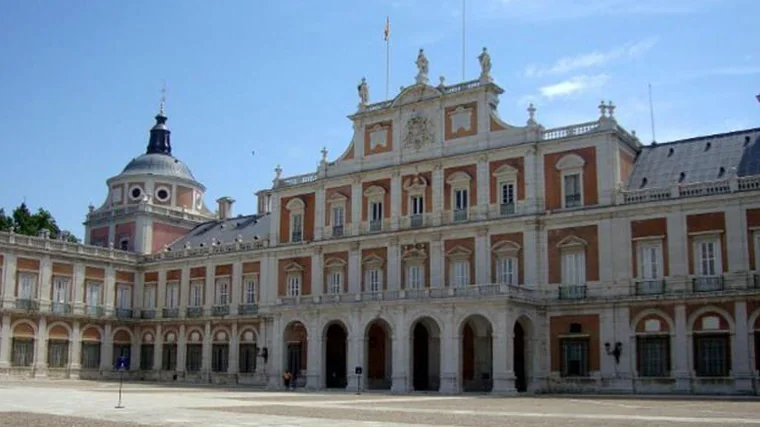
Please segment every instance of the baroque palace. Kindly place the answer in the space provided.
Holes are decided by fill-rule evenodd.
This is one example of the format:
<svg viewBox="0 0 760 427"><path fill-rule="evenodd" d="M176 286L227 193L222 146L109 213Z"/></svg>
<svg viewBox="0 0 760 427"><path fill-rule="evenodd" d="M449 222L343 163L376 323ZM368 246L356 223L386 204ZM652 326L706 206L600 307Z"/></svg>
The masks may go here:
<svg viewBox="0 0 760 427"><path fill-rule="evenodd" d="M492 81L490 56L483 49L479 79L453 85L428 83L428 60L420 49L416 81L391 100L370 104L367 82L361 81L352 142L336 160L328 161L326 149L316 172L286 178L278 165L271 188L260 191L255 215L232 215L232 198L220 198L215 213L204 203L205 188L173 154L163 104L145 152L108 181L108 196L100 207L91 206L85 222L85 244L77 245L48 237L0 233L0 278L2 285L0 373L30 377L100 379L117 377L116 361L126 356L129 379L282 387L282 374L290 370L299 388L386 389L401 393L416 390L518 392L594 391L758 394L760 380L760 128L646 146L617 123L612 101L590 109L591 122L545 130L530 105L525 126L505 123L496 111L502 89Z"/></svg>

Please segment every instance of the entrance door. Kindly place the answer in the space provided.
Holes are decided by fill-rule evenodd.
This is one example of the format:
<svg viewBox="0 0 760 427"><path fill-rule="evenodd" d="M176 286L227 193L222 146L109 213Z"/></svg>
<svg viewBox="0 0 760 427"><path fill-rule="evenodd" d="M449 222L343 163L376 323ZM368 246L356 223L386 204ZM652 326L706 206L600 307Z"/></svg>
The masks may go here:
<svg viewBox="0 0 760 427"><path fill-rule="evenodd" d="M525 352L525 336L524 331L520 323L516 323L514 329L513 347L514 349L514 363L515 383L515 387L518 392L523 392L527 391L526 367Z"/></svg>
<svg viewBox="0 0 760 427"><path fill-rule="evenodd" d="M294 382L300 374L301 358L301 343L295 343L293 344L288 344L287 351L287 367L290 371Z"/></svg>
<svg viewBox="0 0 760 427"><path fill-rule="evenodd" d="M429 390L429 333L426 327L419 322L414 328L413 339L414 340L413 347L414 354L413 367L413 386L414 390Z"/></svg>
<svg viewBox="0 0 760 427"><path fill-rule="evenodd" d="M334 324L329 327L327 332L325 365L326 373L325 384L327 388L345 388L347 385L347 360L346 343L347 335L344 329L340 325Z"/></svg>

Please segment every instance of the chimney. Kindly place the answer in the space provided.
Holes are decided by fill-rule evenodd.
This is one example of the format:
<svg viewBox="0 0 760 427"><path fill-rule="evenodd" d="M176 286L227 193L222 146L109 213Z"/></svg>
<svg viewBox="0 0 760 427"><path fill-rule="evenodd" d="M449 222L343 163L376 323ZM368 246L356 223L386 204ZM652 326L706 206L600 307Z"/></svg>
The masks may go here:
<svg viewBox="0 0 760 427"><path fill-rule="evenodd" d="M263 190L254 194L257 196L257 215L263 215L271 212L271 202L272 194L270 191Z"/></svg>
<svg viewBox="0 0 760 427"><path fill-rule="evenodd" d="M225 196L217 199L218 209L218 215L219 219L223 220L228 219L232 216L232 206L235 200L230 197Z"/></svg>

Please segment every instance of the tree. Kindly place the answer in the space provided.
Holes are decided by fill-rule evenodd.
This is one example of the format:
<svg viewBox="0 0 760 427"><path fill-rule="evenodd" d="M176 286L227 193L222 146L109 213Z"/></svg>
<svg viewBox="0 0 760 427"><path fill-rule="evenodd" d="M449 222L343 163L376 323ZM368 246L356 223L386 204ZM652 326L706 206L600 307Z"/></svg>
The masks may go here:
<svg viewBox="0 0 760 427"><path fill-rule="evenodd" d="M10 216L5 215L4 209L0 208L0 231L10 232L12 228L15 233L33 236L39 236L43 230L47 230L51 238L60 238L68 242L79 243L79 239L69 231L60 229L51 213L43 208L39 208L36 214L32 214L26 204L24 203L15 208Z"/></svg>

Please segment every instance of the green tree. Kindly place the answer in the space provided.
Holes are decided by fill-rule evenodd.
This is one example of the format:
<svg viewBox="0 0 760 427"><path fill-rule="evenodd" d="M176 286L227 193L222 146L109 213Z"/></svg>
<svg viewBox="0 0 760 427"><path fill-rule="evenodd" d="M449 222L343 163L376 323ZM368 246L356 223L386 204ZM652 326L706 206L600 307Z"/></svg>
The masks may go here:
<svg viewBox="0 0 760 427"><path fill-rule="evenodd" d="M39 236L43 230L48 230L50 238L60 238L66 241L71 242L78 243L80 240L69 231L60 229L51 213L43 208L39 208L37 212L32 214L26 204L24 203L15 208L10 216L6 216L3 209L0 209L0 231L9 231L12 229L19 234L34 236Z"/></svg>

